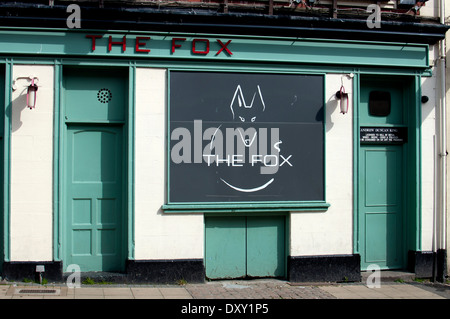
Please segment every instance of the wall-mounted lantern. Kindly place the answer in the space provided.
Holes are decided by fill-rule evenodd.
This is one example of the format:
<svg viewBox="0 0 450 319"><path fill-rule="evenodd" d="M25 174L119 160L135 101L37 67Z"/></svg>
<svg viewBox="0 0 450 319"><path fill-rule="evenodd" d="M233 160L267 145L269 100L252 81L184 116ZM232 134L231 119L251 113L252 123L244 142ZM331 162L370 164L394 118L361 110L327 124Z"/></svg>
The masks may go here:
<svg viewBox="0 0 450 319"><path fill-rule="evenodd" d="M35 81L39 81L38 77L30 76L28 77L18 77L14 80L12 88L14 92L17 89L16 82L21 79L25 79L31 81L31 83L27 88L27 97L26 106L31 109L35 108L36 104L38 87Z"/></svg>
<svg viewBox="0 0 450 319"><path fill-rule="evenodd" d="M349 101L348 100L348 93L345 93L345 89L343 85L342 85L339 91L336 92L336 97L340 102L340 113L345 114L348 112Z"/></svg>
<svg viewBox="0 0 450 319"><path fill-rule="evenodd" d="M27 92L27 107L31 109L35 108L37 96L37 92L38 88L36 84L34 83L34 79L33 77L32 82L28 87Z"/></svg>

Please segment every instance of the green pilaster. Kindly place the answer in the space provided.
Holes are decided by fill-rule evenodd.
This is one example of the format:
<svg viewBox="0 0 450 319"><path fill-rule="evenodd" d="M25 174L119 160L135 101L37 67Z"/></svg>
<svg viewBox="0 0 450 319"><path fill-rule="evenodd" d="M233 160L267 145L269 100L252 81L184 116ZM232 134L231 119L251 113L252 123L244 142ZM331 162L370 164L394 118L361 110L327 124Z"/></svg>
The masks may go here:
<svg viewBox="0 0 450 319"><path fill-rule="evenodd" d="M12 100L12 91L11 86L13 79L12 70L13 60L7 57L5 67L4 106L4 132L3 141L4 151L3 155L4 159L3 166L3 235L4 240L3 245L3 249L4 261L10 261L10 166L11 168L10 159L11 120L12 110L11 111Z"/></svg>

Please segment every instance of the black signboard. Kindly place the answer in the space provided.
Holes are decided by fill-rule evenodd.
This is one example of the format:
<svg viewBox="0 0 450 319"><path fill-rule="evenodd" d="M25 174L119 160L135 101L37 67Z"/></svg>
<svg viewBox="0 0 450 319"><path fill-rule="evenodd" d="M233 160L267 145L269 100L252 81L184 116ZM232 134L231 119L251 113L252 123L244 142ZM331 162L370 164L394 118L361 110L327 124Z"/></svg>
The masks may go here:
<svg viewBox="0 0 450 319"><path fill-rule="evenodd" d="M201 72L171 71L170 77L169 126L169 178L168 203L205 203L307 201L324 201L324 93L323 76L319 75Z"/></svg>
<svg viewBox="0 0 450 319"><path fill-rule="evenodd" d="M402 144L407 142L407 127L360 127L360 142L364 144Z"/></svg>

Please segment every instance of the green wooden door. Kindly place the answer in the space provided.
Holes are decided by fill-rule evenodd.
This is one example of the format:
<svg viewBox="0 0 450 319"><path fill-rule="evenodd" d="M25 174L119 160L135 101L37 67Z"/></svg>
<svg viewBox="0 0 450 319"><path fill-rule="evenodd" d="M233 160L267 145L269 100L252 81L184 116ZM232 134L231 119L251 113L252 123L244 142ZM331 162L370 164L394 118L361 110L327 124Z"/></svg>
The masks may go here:
<svg viewBox="0 0 450 319"><path fill-rule="evenodd" d="M123 238L124 213L123 192L123 147L122 126L69 125L67 129L66 166L66 237L67 235L65 263L70 264L78 264L82 271L123 271L125 264Z"/></svg>
<svg viewBox="0 0 450 319"><path fill-rule="evenodd" d="M404 242L405 179L406 156L404 143L395 143L387 141L369 142L369 143L361 141L359 152L358 182L359 186L358 222L359 250L361 257L361 269L366 270L369 265L376 264L382 269L397 269L404 268L406 260ZM360 111L360 127L393 128L407 129L407 123L405 115L402 82L386 78L380 79L367 78L361 82ZM385 101L389 102L389 107L381 106Z"/></svg>
<svg viewBox="0 0 450 319"><path fill-rule="evenodd" d="M78 264L82 272L91 271L123 271L125 267L126 245L125 174L126 168L125 117L127 90L127 79L126 70L114 69L94 69L83 67L64 67L63 72L63 94L65 126L63 188L64 209L62 214L64 238L63 247L64 265Z"/></svg>
<svg viewBox="0 0 450 319"><path fill-rule="evenodd" d="M403 267L402 239L403 221L403 189L402 185L403 175L403 160L402 147L385 145L371 146L366 145L360 148L360 221L361 251L362 269L366 269L370 264L377 264L382 269L394 269Z"/></svg>
<svg viewBox="0 0 450 319"><path fill-rule="evenodd" d="M211 279L230 278L259 277L284 277L285 273L285 216L255 216L249 217L242 216L238 217L205 217L205 260L206 276Z"/></svg>

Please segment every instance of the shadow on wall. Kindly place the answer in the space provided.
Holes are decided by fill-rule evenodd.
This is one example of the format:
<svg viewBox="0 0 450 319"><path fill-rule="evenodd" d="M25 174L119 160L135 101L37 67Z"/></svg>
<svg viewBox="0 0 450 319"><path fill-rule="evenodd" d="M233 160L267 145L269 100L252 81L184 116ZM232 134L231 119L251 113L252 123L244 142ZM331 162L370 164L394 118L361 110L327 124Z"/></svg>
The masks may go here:
<svg viewBox="0 0 450 319"><path fill-rule="evenodd" d="M20 129L22 125L21 116L22 112L27 108L27 87L23 87L25 88L20 88L21 90L20 95L15 99L12 102L9 106L7 110L7 116L11 116L11 132L15 132ZM14 106L14 110L13 111L12 106Z"/></svg>
<svg viewBox="0 0 450 319"><path fill-rule="evenodd" d="M331 116L335 111L338 106L339 106L339 102L335 95L334 94L330 96L326 103L326 109L325 116L326 116L325 120L326 132L330 131L334 124L332 120Z"/></svg>

